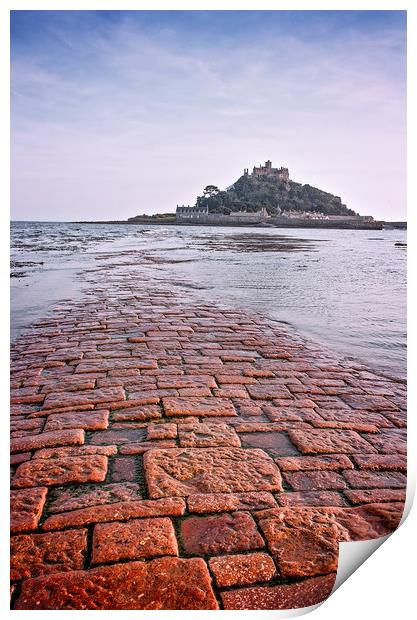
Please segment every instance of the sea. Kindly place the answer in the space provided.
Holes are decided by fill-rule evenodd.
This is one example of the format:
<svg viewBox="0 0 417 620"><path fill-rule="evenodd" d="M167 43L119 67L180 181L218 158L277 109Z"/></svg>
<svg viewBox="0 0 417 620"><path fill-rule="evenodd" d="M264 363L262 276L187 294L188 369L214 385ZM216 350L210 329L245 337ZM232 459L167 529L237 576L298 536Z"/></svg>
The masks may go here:
<svg viewBox="0 0 417 620"><path fill-rule="evenodd" d="M371 368L393 377L406 378L406 230L339 230L193 226L90 224L39 222L11 222L11 337L13 342L33 321L46 316L54 302L80 297L82 293L80 273L89 270L101 260L109 261L131 256L130 268L147 266L168 279L173 288L212 303L216 302L259 313L289 325L299 333L334 351L342 357L362 362Z"/></svg>

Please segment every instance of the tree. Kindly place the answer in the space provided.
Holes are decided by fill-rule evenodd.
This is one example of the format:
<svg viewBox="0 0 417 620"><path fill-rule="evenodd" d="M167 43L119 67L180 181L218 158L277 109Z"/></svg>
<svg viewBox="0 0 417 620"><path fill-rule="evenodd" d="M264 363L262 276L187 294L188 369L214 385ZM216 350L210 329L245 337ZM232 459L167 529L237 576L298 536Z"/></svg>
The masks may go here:
<svg viewBox="0 0 417 620"><path fill-rule="evenodd" d="M209 197L211 197L217 195L219 192L220 191L218 187L213 185L208 185L204 188L203 192L204 196Z"/></svg>

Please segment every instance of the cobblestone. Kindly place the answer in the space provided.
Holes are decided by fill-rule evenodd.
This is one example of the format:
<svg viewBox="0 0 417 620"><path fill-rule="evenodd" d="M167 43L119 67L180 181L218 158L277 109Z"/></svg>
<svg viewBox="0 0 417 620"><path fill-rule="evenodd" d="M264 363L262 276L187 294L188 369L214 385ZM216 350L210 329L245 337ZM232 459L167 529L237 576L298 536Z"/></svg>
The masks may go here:
<svg viewBox="0 0 417 620"><path fill-rule="evenodd" d="M11 521L10 526L11 532L15 533L28 531L36 529L42 512L46 497L47 492L47 488L43 487L37 488L11 491L10 501L11 509L10 519Z"/></svg>
<svg viewBox="0 0 417 620"><path fill-rule="evenodd" d="M40 320L12 344L12 484L11 504L13 603L14 609L218 609L218 600L225 609L281 609L307 606L323 601L333 588L340 541L368 540L387 535L398 526L404 507L406 478L405 385L356 364L344 362L270 319L193 300L191 293L178 296L160 271L154 282L136 260L134 270L123 264L116 271L109 262L83 275L87 293L84 299L57 304L46 320Z"/></svg>
<svg viewBox="0 0 417 620"><path fill-rule="evenodd" d="M281 610L312 606L322 602L330 595L335 581L335 574L322 577L317 577L302 581L302 582L289 585L263 586L245 588L223 592L221 596L225 609L230 610Z"/></svg>
<svg viewBox="0 0 417 620"><path fill-rule="evenodd" d="M253 519L247 512L235 512L235 513L204 517L190 517L181 524L181 534L184 547L187 553L194 555L217 555L227 553L257 549L264 546L264 541L257 529Z"/></svg>
<svg viewBox="0 0 417 620"><path fill-rule="evenodd" d="M260 552L243 555L230 555L211 558L209 561L209 566L215 577L217 585L220 587L252 584L258 582L266 582L273 578L276 574L276 568L272 559L267 553Z"/></svg>
<svg viewBox="0 0 417 620"><path fill-rule="evenodd" d="M29 534L13 536L11 540L11 578L15 580L24 579L52 573L60 573L64 571L79 569L83 567L84 555L87 544L86 530L68 530L70 531L41 534Z"/></svg>
<svg viewBox="0 0 417 620"><path fill-rule="evenodd" d="M145 474L150 496L154 498L172 496L185 496L201 493L241 492L257 490L281 490L281 477L278 469L270 458L260 450L245 450L238 448L221 448L200 449L194 448L187 448L163 450L149 450L144 457Z"/></svg>
<svg viewBox="0 0 417 620"><path fill-rule="evenodd" d="M178 555L178 549L174 529L169 518L154 518L152 519L134 519L124 523L119 522L98 524L94 527L93 539L92 564L97 564L107 562L114 562L120 560L144 558L169 555Z"/></svg>
<svg viewBox="0 0 417 620"><path fill-rule="evenodd" d="M125 610L135 609L146 610L181 610L218 609L218 605L211 587L210 578L205 562L201 559L160 558L147 563L141 562L133 562L97 568L87 571L79 571L35 579L28 579L24 584L15 609L28 609L59 610L64 609Z"/></svg>

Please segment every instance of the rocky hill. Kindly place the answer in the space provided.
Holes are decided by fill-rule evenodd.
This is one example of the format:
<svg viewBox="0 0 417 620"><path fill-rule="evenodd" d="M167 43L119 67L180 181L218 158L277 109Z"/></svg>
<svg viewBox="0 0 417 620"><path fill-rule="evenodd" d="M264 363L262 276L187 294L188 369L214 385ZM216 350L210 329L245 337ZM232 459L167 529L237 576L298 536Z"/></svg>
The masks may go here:
<svg viewBox="0 0 417 620"><path fill-rule="evenodd" d="M318 212L327 215L344 215L351 216L357 214L341 202L341 198L307 184L303 185L290 180L280 180L268 178L260 178L254 175L244 174L231 186L226 191L221 191L215 186L206 186L203 195L197 198L196 205L203 207L208 206L210 213L228 213L236 211L257 211L264 206L270 215L277 215L281 213L290 211L309 212Z"/></svg>

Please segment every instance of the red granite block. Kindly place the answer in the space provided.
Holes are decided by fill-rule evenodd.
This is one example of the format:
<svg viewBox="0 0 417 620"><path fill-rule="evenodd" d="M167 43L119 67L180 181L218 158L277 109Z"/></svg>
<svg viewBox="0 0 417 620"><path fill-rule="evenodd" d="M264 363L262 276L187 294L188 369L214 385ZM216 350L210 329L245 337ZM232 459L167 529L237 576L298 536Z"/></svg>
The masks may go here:
<svg viewBox="0 0 417 620"><path fill-rule="evenodd" d="M127 610L134 609L149 610L154 609L159 610L218 609L218 605L212 590L210 576L205 562L201 558L185 559L167 557L153 560L149 562L131 562L96 568L88 571L76 571L48 577L26 580L23 584L21 592L14 609L61 609Z"/></svg>
<svg viewBox="0 0 417 620"><path fill-rule="evenodd" d="M181 424L178 429L179 439L179 443L181 447L200 447L221 446L240 447L240 440L234 429L223 423L217 423L213 424L207 423L198 423L196 424Z"/></svg>
<svg viewBox="0 0 417 620"><path fill-rule="evenodd" d="M193 555L219 555L232 552L258 549L264 546L263 538L259 533L252 517L247 512L237 512L218 516L200 517L190 517L181 523L181 536L184 548L187 553Z"/></svg>
<svg viewBox="0 0 417 620"><path fill-rule="evenodd" d="M91 445L101 445L114 444L119 446L124 443L139 442L145 439L146 435L146 429L131 429L113 430L110 428L108 430L93 434L90 439Z"/></svg>
<svg viewBox="0 0 417 620"><path fill-rule="evenodd" d="M105 430L108 425L109 412L104 410L102 411L95 411L87 413L71 413L55 414L48 417L43 431L51 431L75 428L75 429L94 430Z"/></svg>
<svg viewBox="0 0 417 620"><path fill-rule="evenodd" d="M348 471L344 473L345 478L353 488L369 489L374 488L402 488L406 486L406 477L404 474L396 472L374 472L361 470L363 471Z"/></svg>
<svg viewBox="0 0 417 620"><path fill-rule="evenodd" d="M48 514L57 513L100 505L126 501L132 501L141 499L141 494L139 485L134 483L127 482L125 483L116 483L93 485L83 485L72 487L65 487L51 490L49 496Z"/></svg>
<svg viewBox="0 0 417 620"><path fill-rule="evenodd" d="M293 492L281 493L277 496L279 504L282 506L347 506L348 504L344 498L338 493L334 491L302 491L300 492Z"/></svg>
<svg viewBox="0 0 417 620"><path fill-rule="evenodd" d="M34 459L28 462L22 463L18 468L15 475L12 480L12 487L16 488L57 485L69 483L102 482L105 478L107 470L107 457L100 455L93 455L81 457L71 457L56 459Z"/></svg>
<svg viewBox="0 0 417 620"><path fill-rule="evenodd" d="M76 373L89 373L110 371L110 374L116 372L119 374L123 371L133 371L135 374L138 370L147 369L152 369L157 368L157 363L153 360L149 360L134 358L135 359L129 358L127 359L117 360L108 360L104 359L95 361L82 362L76 366Z"/></svg>
<svg viewBox="0 0 417 620"><path fill-rule="evenodd" d="M270 400L278 398L279 399L289 399L292 397L291 394L285 386L281 384L259 384L255 385L250 385L246 388L251 398L258 400Z"/></svg>
<svg viewBox="0 0 417 620"><path fill-rule="evenodd" d="M161 410L159 406L150 404L151 405L145 405L137 407L126 408L122 410L116 411L112 414L112 421L145 421L157 419L161 418L162 416ZM159 398L155 399L150 399L158 403Z"/></svg>
<svg viewBox="0 0 417 620"><path fill-rule="evenodd" d="M263 420L263 416L262 418L257 417L257 419L244 420L246 421L240 424L237 420L232 422L236 432L241 433L270 433L276 431L286 431L287 427L284 423L264 422L259 420Z"/></svg>
<svg viewBox="0 0 417 620"><path fill-rule="evenodd" d="M47 488L42 487L19 490L12 490L10 497L10 529L13 533L29 531L36 529L44 506L47 492Z"/></svg>
<svg viewBox="0 0 417 620"><path fill-rule="evenodd" d="M112 460L111 477L112 482L133 482L136 478L136 462L135 458L131 457L119 457Z"/></svg>
<svg viewBox="0 0 417 620"><path fill-rule="evenodd" d="M18 396L12 397L10 400L11 404L26 404L43 403L45 396L44 394L32 394L34 395Z"/></svg>
<svg viewBox="0 0 417 620"><path fill-rule="evenodd" d="M42 528L47 531L69 527L77 527L94 523L116 521L124 521L134 518L141 518L157 516L182 516L185 511L185 502L179 498L166 498L158 500L146 500L114 502L114 503L75 510L54 515L47 518L43 524Z"/></svg>
<svg viewBox="0 0 417 620"><path fill-rule="evenodd" d="M240 434L240 438L244 447L248 447L265 449L270 454L275 457L294 455L300 454L288 438L287 434L283 432L252 432L250 433Z"/></svg>
<svg viewBox="0 0 417 620"><path fill-rule="evenodd" d="M50 409L64 407L78 406L78 405L107 403L116 400L125 400L125 394L123 388L119 386L114 387L101 388L90 390L85 390L78 392L63 392L49 393L46 397L44 402L43 409Z"/></svg>
<svg viewBox="0 0 417 620"><path fill-rule="evenodd" d="M407 459L405 455L397 455L379 454L377 455L354 455L353 458L360 469L372 470L376 471L383 470L400 471L407 472Z"/></svg>
<svg viewBox="0 0 417 620"><path fill-rule="evenodd" d="M340 525L345 531L345 540L369 540L379 538L388 534L395 530L398 526L403 514L404 506L404 502L398 502L382 503L378 502L371 504L365 504L351 509L345 508L334 508L334 517Z"/></svg>
<svg viewBox="0 0 417 620"><path fill-rule="evenodd" d="M407 454L407 442L405 433L399 429L395 430L386 430L382 431L376 435L365 435L366 440L379 452L385 454Z"/></svg>
<svg viewBox="0 0 417 620"><path fill-rule="evenodd" d="M130 455L134 455L143 454L149 450L157 449L162 448L173 448L177 445L175 440L153 440L151 441L145 441L138 443L129 443L121 445L120 444L119 451L120 454Z"/></svg>
<svg viewBox="0 0 417 620"><path fill-rule="evenodd" d="M292 457L293 456L276 458L275 461L282 471L295 471L326 470L330 471L342 469L353 469L353 465L347 456L340 454L336 454L334 455L308 456ZM372 454L370 458L374 457Z"/></svg>
<svg viewBox="0 0 417 620"><path fill-rule="evenodd" d="M165 424L149 424L147 428L147 440L162 439L175 439L177 436L177 425L173 423L167 423Z"/></svg>
<svg viewBox="0 0 417 620"><path fill-rule="evenodd" d="M407 415L406 411L388 411L390 412L383 411L384 417L390 421L391 423L400 428L407 428Z"/></svg>
<svg viewBox="0 0 417 620"><path fill-rule="evenodd" d="M320 415L319 420L330 422L352 423L354 425L364 426L369 425L379 428L383 428L392 426L385 416L380 414L367 411L364 412L360 410L350 411L352 410L340 410L342 411L327 409L318 409L317 411ZM351 430L355 430L353 426Z"/></svg>
<svg viewBox="0 0 417 620"><path fill-rule="evenodd" d="M406 491L401 489L396 489L374 488L376 489L364 490L345 490L345 494L351 503L355 504L389 502L405 502L406 496Z"/></svg>
<svg viewBox="0 0 417 620"><path fill-rule="evenodd" d="M319 416L311 409L301 410L303 409L287 407L283 408L272 407L274 406L263 405L263 411L267 416L271 423L276 422L284 422L288 421L297 422L309 421Z"/></svg>
<svg viewBox="0 0 417 620"><path fill-rule="evenodd" d="M13 416L28 416L39 411L40 405L22 404L11 404L10 409L10 414L13 418Z"/></svg>
<svg viewBox="0 0 417 620"><path fill-rule="evenodd" d="M207 368L201 369L204 374L205 371L208 375L207 369L213 366L216 369L224 364L220 358L221 357L216 357L200 355L198 356L184 356L184 360L185 364L198 367L205 366Z"/></svg>
<svg viewBox="0 0 417 620"><path fill-rule="evenodd" d="M296 472L287 472L283 475L285 479L295 491L312 491L338 489L343 489L348 486L342 476L336 472L332 471L311 471L309 472L300 471Z"/></svg>
<svg viewBox="0 0 417 620"><path fill-rule="evenodd" d="M33 418L46 417L50 415L55 414L71 413L85 411L92 411L94 408L94 404L87 405L81 405L75 406L61 407L50 409L44 409L35 411L30 414L28 418Z"/></svg>
<svg viewBox="0 0 417 620"><path fill-rule="evenodd" d="M338 453L345 453L349 454L356 453L375 453L376 449L371 444L365 440L356 431L342 430L312 429L308 431L293 429L295 430L289 430L288 435L293 443L303 454Z"/></svg>
<svg viewBox="0 0 417 620"><path fill-rule="evenodd" d="M250 385L257 384L257 380L252 377L238 374L234 375L230 375L221 373L217 373L216 378L217 382L221 385L227 384L240 385ZM210 387L217 387L215 385Z"/></svg>
<svg viewBox="0 0 417 620"><path fill-rule="evenodd" d="M169 398L163 398L163 404L166 415L170 417L175 416L225 416L233 416L237 415L232 402L226 399L216 398Z"/></svg>
<svg viewBox="0 0 417 620"><path fill-rule="evenodd" d="M98 524L94 526L92 556L92 564L118 561L124 559L134 559L170 555L178 555L177 543L173 526L169 518L155 518L151 519L134 519L125 523L115 522Z"/></svg>
<svg viewBox="0 0 417 620"><path fill-rule="evenodd" d="M16 417L12 417L10 424L10 432L21 431L28 431L30 430L40 432L42 429L45 420L39 419L19 419Z"/></svg>
<svg viewBox="0 0 417 620"><path fill-rule="evenodd" d="M33 459L57 459L78 456L97 455L112 456L117 453L117 449L116 445L100 446L84 445L81 446L71 447L47 448L38 450L33 454Z"/></svg>
<svg viewBox="0 0 417 620"><path fill-rule="evenodd" d="M213 376L209 375L174 375L172 376L162 376L157 379L158 388L163 389L197 388L202 387L214 388L218 386Z"/></svg>
<svg viewBox="0 0 417 620"><path fill-rule="evenodd" d="M25 452L21 453L18 453L10 455L10 466L14 466L29 460L31 459L31 452Z"/></svg>
<svg viewBox="0 0 417 620"><path fill-rule="evenodd" d="M159 399L166 397L173 397L178 396L179 393L178 390L168 389L143 389L142 386L131 386L131 389L129 391L129 397L132 401L139 400L149 402L159 402ZM158 398L158 401L154 400Z"/></svg>
<svg viewBox="0 0 417 620"><path fill-rule="evenodd" d="M216 580L217 585L221 587L252 584L258 582L264 582L268 581L274 577L276 573L276 568L272 559L269 555L263 552L258 552L245 555L233 555L214 557L209 560L209 566Z"/></svg>
<svg viewBox="0 0 417 620"><path fill-rule="evenodd" d="M65 361L80 360L83 356L83 352L76 348L70 348L66 349L59 349L52 353L47 355L46 359L48 362L53 361Z"/></svg>
<svg viewBox="0 0 417 620"><path fill-rule="evenodd" d="M292 528L300 528L303 522L303 526L312 531L315 529L315 523L327 523L336 528L336 536L339 541L369 540L382 537L395 530L402 517L404 504L400 502L393 502L389 503L376 503L353 507L303 507L292 506L288 508L275 508L263 510L256 513L258 519L271 519L275 520L284 527L287 522Z"/></svg>
<svg viewBox="0 0 417 620"><path fill-rule="evenodd" d="M10 448L11 452L23 452L48 447L50 446L55 447L66 445L80 445L84 443L84 431L80 429L69 429L71 430L66 430L42 433L32 436L18 438L11 440Z"/></svg>
<svg viewBox="0 0 417 620"><path fill-rule="evenodd" d="M46 394L50 393L76 391L92 389L95 387L95 379L88 378L86 379L79 377L79 375L75 375L59 382L55 381L49 382L44 384L41 390L42 393Z"/></svg>
<svg viewBox="0 0 417 620"><path fill-rule="evenodd" d="M225 610L269 610L290 609L313 606L320 603L329 597L335 583L336 573L324 576L310 578L298 583L287 585L263 586L258 586L227 591L220 593Z"/></svg>
<svg viewBox="0 0 417 620"><path fill-rule="evenodd" d="M211 390L207 387L196 387L192 388L191 387L187 388L180 388L176 393L181 397L208 397L212 396ZM168 396L168 393L163 395ZM171 394L174 396L175 394Z"/></svg>
<svg viewBox="0 0 417 620"><path fill-rule="evenodd" d="M379 431L379 427L368 423L356 422L351 422L332 420L312 420L313 427L318 428L323 428L344 429L361 432L372 433L376 433Z"/></svg>
<svg viewBox="0 0 417 620"><path fill-rule="evenodd" d="M344 394L343 399L348 405L354 409L362 409L370 411L379 411L383 410L387 411L392 410L396 410L399 408L397 406L390 402L390 400L382 396L372 395L368 395Z"/></svg>
<svg viewBox="0 0 417 620"><path fill-rule="evenodd" d="M11 538L11 579L22 579L66 571L83 568L84 556L87 544L87 530L68 530L70 531L39 534L18 535Z"/></svg>
<svg viewBox="0 0 417 620"><path fill-rule="evenodd" d="M247 493L199 494L188 496L187 502L189 511L193 513L200 513L223 512L241 510L259 510L276 506L276 501L270 492L249 492Z"/></svg>
<svg viewBox="0 0 417 620"><path fill-rule="evenodd" d="M304 577L325 574L337 570L339 541L338 529L331 515L327 517L315 512L305 513L294 510L294 514L289 517L287 513L281 513L281 518L261 519L260 526L267 540L269 548L278 565L282 577Z"/></svg>
<svg viewBox="0 0 417 620"><path fill-rule="evenodd" d="M256 368L248 368L243 370L243 373L245 376L259 378L265 378L274 377L274 373L272 371L264 369Z"/></svg>
<svg viewBox="0 0 417 620"><path fill-rule="evenodd" d="M161 450L151 450L145 453L144 458L145 475L150 497L185 496L201 493L213 493L236 492L282 490L280 473L273 461L262 450L245 450L238 448L221 448L184 448Z"/></svg>
<svg viewBox="0 0 417 620"><path fill-rule="evenodd" d="M250 399L245 389L240 386L235 386L229 385L226 387L213 390L213 393L216 398L222 398L243 399Z"/></svg>
<svg viewBox="0 0 417 620"><path fill-rule="evenodd" d="M315 401L306 398L302 399L296 399L277 398L273 400L273 405L278 408L279 407L289 407L299 409L312 409L318 407Z"/></svg>

